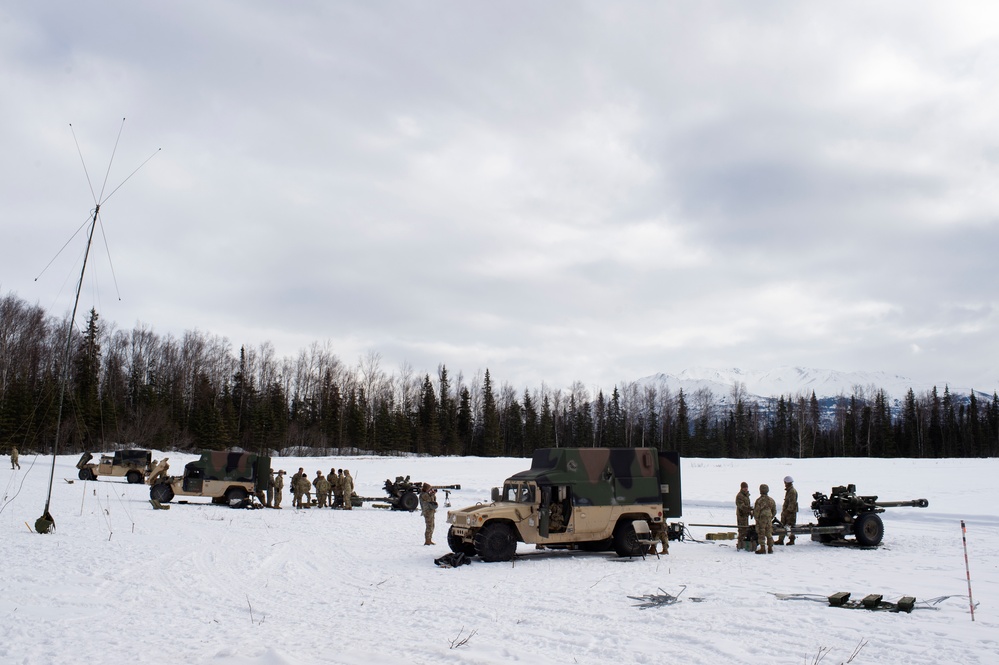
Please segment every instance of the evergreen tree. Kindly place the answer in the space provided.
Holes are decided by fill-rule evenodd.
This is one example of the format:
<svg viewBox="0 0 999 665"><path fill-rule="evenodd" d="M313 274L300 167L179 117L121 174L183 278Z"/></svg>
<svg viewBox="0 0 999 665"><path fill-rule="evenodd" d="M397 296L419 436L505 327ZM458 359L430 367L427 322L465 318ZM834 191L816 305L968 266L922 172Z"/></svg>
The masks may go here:
<svg viewBox="0 0 999 665"><path fill-rule="evenodd" d="M466 455L474 455L478 453L473 449L474 420L471 405L471 398L470 393L467 387L462 387L459 396L459 403L457 415L457 435L461 454Z"/></svg>
<svg viewBox="0 0 999 665"><path fill-rule="evenodd" d="M524 429L524 452L533 456L533 452L537 449L541 447L541 428L539 420L539 415L529 392L525 389L523 397Z"/></svg>
<svg viewBox="0 0 999 665"><path fill-rule="evenodd" d="M99 341L98 315L95 309L90 309L87 326L77 348L73 362L74 408L82 448L87 450L102 449L103 443L99 384L101 355L101 349Z"/></svg>
<svg viewBox="0 0 999 665"><path fill-rule="evenodd" d="M482 392L483 396L482 433L482 451L485 456L498 456L502 454L503 448L501 437L500 424L495 395L493 391L489 370L486 368Z"/></svg>

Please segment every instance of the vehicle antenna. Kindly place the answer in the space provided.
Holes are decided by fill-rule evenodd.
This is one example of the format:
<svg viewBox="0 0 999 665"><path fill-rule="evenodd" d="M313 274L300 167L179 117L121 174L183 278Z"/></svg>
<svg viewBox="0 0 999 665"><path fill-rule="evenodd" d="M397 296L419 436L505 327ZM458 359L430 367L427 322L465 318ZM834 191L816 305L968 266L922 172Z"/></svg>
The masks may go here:
<svg viewBox="0 0 999 665"><path fill-rule="evenodd" d="M118 189L152 158L152 155L147 159L105 197L104 193L125 120L123 117L101 189L100 196L95 195L81 150L74 131L70 126L94 202L94 207L89 217L86 243L79 280L77 285L72 313L67 324L66 342L63 360L63 371L60 383L60 388L55 435L52 446L52 463L47 494L43 514L35 521L35 530L39 533L47 533L54 528L55 522L50 510L56 460L60 435L66 388L68 383L72 345L72 335L94 232L99 221L100 208Z"/></svg>

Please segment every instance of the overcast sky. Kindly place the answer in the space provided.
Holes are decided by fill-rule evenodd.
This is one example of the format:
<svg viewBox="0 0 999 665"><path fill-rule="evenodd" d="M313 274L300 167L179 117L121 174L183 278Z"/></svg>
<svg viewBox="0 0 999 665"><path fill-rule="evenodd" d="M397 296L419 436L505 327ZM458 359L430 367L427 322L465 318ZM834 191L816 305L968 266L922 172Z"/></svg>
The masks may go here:
<svg viewBox="0 0 999 665"><path fill-rule="evenodd" d="M999 133L999 6L992 2L355 2L189 1L88 3L45 0L0 6L0 287L61 316L70 310L84 239L78 234L48 270L44 267L87 219L95 204L74 140L75 135L98 197L122 120L126 118L104 196L153 154L157 154L104 204L81 306L128 330L140 322L163 335L198 329L250 347L269 341L282 357L326 341L348 366L373 350L390 373L406 362L422 375L446 363L452 375L489 369L495 381L523 387L613 384L693 367L760 369L789 365L842 370L881 370L963 389L999 389Z"/></svg>

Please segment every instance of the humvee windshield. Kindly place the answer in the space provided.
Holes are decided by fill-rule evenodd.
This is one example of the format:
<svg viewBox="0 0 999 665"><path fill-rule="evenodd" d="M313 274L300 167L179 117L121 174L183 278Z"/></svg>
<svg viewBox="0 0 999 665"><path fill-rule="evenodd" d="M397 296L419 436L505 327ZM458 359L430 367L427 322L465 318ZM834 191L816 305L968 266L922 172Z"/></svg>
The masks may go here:
<svg viewBox="0 0 999 665"><path fill-rule="evenodd" d="M526 503L533 504L535 499L534 486L527 484L512 483L504 485L503 495L502 499L509 502Z"/></svg>

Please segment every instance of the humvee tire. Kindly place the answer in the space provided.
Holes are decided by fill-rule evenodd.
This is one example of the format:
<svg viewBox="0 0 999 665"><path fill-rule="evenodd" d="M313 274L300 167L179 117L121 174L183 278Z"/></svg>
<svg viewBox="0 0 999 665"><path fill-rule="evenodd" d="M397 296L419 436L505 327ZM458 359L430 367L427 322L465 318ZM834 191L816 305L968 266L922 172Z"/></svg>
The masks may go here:
<svg viewBox="0 0 999 665"><path fill-rule="evenodd" d="M413 512L419 507L419 496L414 492L405 492L399 497L398 502L401 509Z"/></svg>
<svg viewBox="0 0 999 665"><path fill-rule="evenodd" d="M172 488L168 482L154 484L150 490L150 499L161 503L169 503L174 497L174 493Z"/></svg>
<svg viewBox="0 0 999 665"><path fill-rule="evenodd" d="M79 479L86 481L91 480L95 480L95 474L87 467L80 469L78 475Z"/></svg>
<svg viewBox="0 0 999 665"><path fill-rule="evenodd" d="M875 547L882 541L884 533L884 528L883 521L877 513L871 512L859 515L854 523L854 533L858 544L862 546Z"/></svg>
<svg viewBox="0 0 999 665"><path fill-rule="evenodd" d="M479 557L484 561L491 562L511 560L516 552L517 540L512 526L502 522L493 522L485 525L474 537L474 548Z"/></svg>
<svg viewBox="0 0 999 665"><path fill-rule="evenodd" d="M630 557L641 556L647 551L647 547L638 542L638 537L632 525L632 519L622 518L618 523L614 530L613 541L614 550L620 557Z"/></svg>
<svg viewBox="0 0 999 665"><path fill-rule="evenodd" d="M231 505L235 502L241 502L248 498L248 493L243 487L230 487L225 494L225 500L227 504Z"/></svg>
<svg viewBox="0 0 999 665"><path fill-rule="evenodd" d="M142 473L136 470L131 470L126 473L126 479L128 483L133 484L138 484L143 482L143 478Z"/></svg>
<svg viewBox="0 0 999 665"><path fill-rule="evenodd" d="M463 553L467 556L473 556L477 553L473 544L464 542L453 534L453 527L448 529L447 538L447 543L452 552L457 553Z"/></svg>

